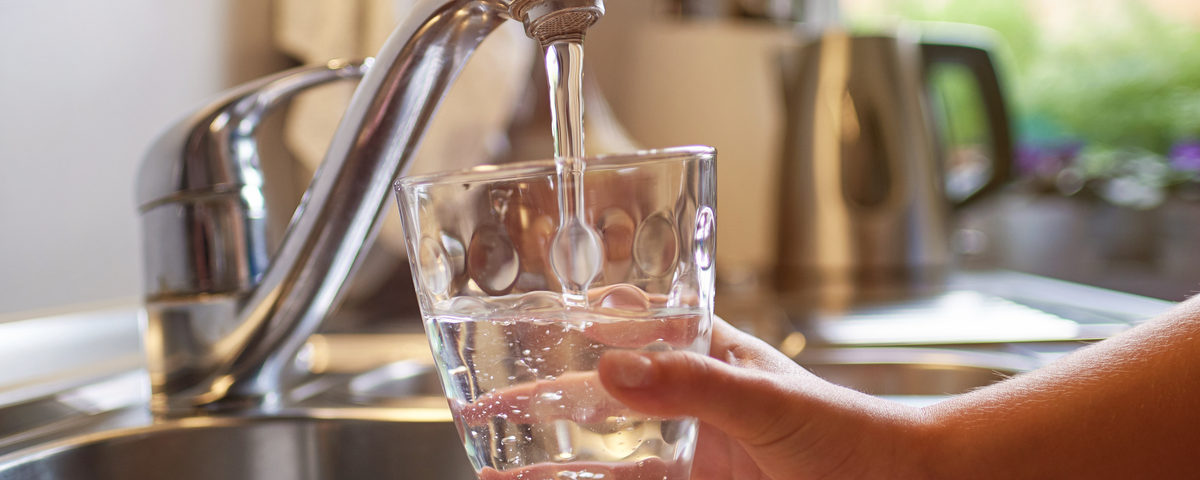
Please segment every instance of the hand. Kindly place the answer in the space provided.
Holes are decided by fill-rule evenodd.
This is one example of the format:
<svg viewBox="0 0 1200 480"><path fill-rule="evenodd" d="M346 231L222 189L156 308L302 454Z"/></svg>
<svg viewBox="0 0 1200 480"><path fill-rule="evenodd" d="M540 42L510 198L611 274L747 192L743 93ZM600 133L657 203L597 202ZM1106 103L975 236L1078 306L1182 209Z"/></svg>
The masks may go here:
<svg viewBox="0 0 1200 480"><path fill-rule="evenodd" d="M699 417L701 424L691 480L728 480L830 478L904 478L914 476L924 452L919 449L920 411L833 385L816 377L770 346L720 320L715 320L710 358L687 352L654 352L614 351L601 358L598 374L577 371L548 381L533 382L485 395L458 410L461 421L474 426L501 414L510 419L530 414L537 418L558 418L587 423L615 414L629 415L630 408L645 418ZM588 470L605 473L612 480L661 479L667 467L661 462L650 461L637 464L595 465ZM548 464L501 472L487 468L481 474L482 480L541 479L562 466ZM592 404L582 408L572 402L587 398Z"/></svg>
<svg viewBox="0 0 1200 480"><path fill-rule="evenodd" d="M718 319L715 324L710 358L685 352L647 352L617 351L606 354L599 364L599 379L611 396L640 413L662 417L695 416L702 422L691 480L723 480L837 478L908 478L917 476L925 453L921 450L922 414L916 409L878 399L819 379L770 346Z"/></svg>

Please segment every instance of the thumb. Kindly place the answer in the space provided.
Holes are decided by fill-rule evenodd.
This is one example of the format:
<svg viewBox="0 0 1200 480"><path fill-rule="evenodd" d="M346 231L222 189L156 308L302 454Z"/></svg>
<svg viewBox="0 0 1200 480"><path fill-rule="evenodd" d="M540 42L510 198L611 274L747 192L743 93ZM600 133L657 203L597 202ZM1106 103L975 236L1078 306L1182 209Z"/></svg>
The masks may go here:
<svg viewBox="0 0 1200 480"><path fill-rule="evenodd" d="M599 377L606 390L615 398L634 410L645 414L665 417L694 416L736 439L756 446L773 443L797 431L797 415L787 413L803 406L804 397L784 383L764 372L736 367L692 352L648 352L614 351L604 355L599 362Z"/></svg>

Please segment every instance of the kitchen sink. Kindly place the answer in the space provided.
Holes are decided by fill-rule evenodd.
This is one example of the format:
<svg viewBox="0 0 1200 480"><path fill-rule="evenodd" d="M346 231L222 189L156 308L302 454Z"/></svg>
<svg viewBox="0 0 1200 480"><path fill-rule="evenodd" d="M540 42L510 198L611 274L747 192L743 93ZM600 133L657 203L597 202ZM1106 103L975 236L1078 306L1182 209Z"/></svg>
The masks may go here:
<svg viewBox="0 0 1200 480"><path fill-rule="evenodd" d="M1038 361L1030 356L1006 352L931 348L858 347L854 348L821 348L804 351L795 357L796 361L813 373L833 383L874 395L888 397L914 396L935 398L960 394L992 384L1018 374L1038 367Z"/></svg>
<svg viewBox="0 0 1200 480"><path fill-rule="evenodd" d="M471 480L475 478L452 422L446 419L428 420L398 418L404 411L354 412L355 418L320 418L328 413L306 412L291 416L247 418L193 418L153 423L147 426L119 429L59 440L0 458L0 480L53 479L205 479L244 480L255 479L324 479ZM377 414L381 418L364 418Z"/></svg>
<svg viewBox="0 0 1200 480"><path fill-rule="evenodd" d="M1038 367L1039 360L1027 354L963 348L891 347L827 347L807 349L794 357L796 361L813 373L831 382L873 395L905 400L898 397L920 397L935 400L986 386ZM419 361L401 361L368 371L326 391L319 400L371 406L400 407L424 406L436 408L444 403L438 378L431 364Z"/></svg>
<svg viewBox="0 0 1200 480"><path fill-rule="evenodd" d="M435 371L425 360L396 362L321 386L322 391L300 402L301 407L269 416L196 417L172 420L153 420L143 407L128 407L124 415L134 419L57 437L0 456L0 480L65 479L225 479L229 480L326 479L471 480L475 478L441 394ZM1037 367L1029 357L1012 353L930 348L841 347L806 349L795 359L814 373L833 382L871 394L894 398L946 398ZM344 405L332 409L321 405Z"/></svg>
<svg viewBox="0 0 1200 480"><path fill-rule="evenodd" d="M141 362L136 310L125 310L107 316L79 315L24 322L0 322L0 338L21 339L0 350L0 364L54 366L53 372L14 370L0 376L0 480L53 479L303 479L308 480L364 478L470 480L475 477L451 419L423 332L335 333L314 336L298 360L310 371L307 380L283 395L283 410L161 420L150 415L148 376ZM809 370L835 384L913 405L924 405L992 384L1036 368L1088 342L1101 339L1168 308L1169 304L1014 274L987 277L958 289L985 292L975 296L952 292L930 301L853 312L838 318L820 318L784 338L780 348ZM99 357L83 355L97 339L116 350ZM62 331L87 333L63 338ZM45 343L65 338L63 345ZM96 332L101 326L114 332Z"/></svg>

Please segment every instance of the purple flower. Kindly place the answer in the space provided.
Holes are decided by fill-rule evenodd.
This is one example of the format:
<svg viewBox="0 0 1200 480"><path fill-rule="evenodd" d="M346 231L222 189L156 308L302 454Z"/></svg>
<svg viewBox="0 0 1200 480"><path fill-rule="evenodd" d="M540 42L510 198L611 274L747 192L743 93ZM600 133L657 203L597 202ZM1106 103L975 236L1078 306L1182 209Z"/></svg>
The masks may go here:
<svg viewBox="0 0 1200 480"><path fill-rule="evenodd" d="M1200 140L1196 140L1192 139L1178 142L1171 147L1168 157L1170 164L1174 169L1185 171L1200 171Z"/></svg>
<svg viewBox="0 0 1200 480"><path fill-rule="evenodd" d="M1082 143L1074 142L1068 142L1054 145L1021 144L1018 148L1016 156L1016 167L1021 174L1042 177L1052 177L1071 164L1083 147Z"/></svg>

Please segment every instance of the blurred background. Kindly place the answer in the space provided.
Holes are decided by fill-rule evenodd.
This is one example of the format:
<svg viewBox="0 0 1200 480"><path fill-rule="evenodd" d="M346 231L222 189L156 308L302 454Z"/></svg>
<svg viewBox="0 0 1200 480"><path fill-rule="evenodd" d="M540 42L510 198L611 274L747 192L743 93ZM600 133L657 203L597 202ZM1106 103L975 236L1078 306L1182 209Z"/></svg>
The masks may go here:
<svg viewBox="0 0 1200 480"><path fill-rule="evenodd" d="M812 29L840 26L853 32L890 32L906 28L936 30L941 21L989 28L988 47L998 67L1015 134L1015 176L1001 192L956 211L952 240L956 266L972 269L1012 269L1171 300L1187 297L1200 285L1200 256L1192 251L1200 218L1200 59L1200 4L1191 0L844 0L840 2L608 0L608 15L589 36L588 66L596 94L589 104L589 134L606 149L704 143L720 149L719 269L728 277L766 269L781 248L778 230L779 160L785 136L779 49L802 43ZM133 197L136 174L143 153L158 133L223 89L290 66L372 54L405 11L410 0L185 0L41 1L0 0L0 224L0 314L110 303L137 303L141 286L140 231ZM452 93L423 149L419 169L431 170L539 155L539 147L522 147L528 128L544 128L528 112L534 49L514 23L479 55ZM298 100L265 134L276 150L270 161L272 200L280 205L295 205L351 90L332 86ZM945 163L968 165L989 142L982 107L965 72L948 68L930 73L944 122ZM361 280L365 298L406 274L394 230L375 254L387 259Z"/></svg>

